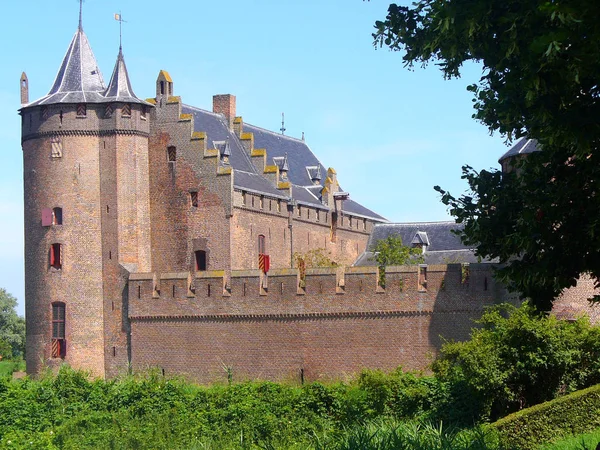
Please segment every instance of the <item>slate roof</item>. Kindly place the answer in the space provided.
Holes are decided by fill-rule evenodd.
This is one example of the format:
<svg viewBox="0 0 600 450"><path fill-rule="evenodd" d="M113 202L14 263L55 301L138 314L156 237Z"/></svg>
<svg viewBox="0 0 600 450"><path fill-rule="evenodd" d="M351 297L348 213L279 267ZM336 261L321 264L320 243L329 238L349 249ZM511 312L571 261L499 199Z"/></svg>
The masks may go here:
<svg viewBox="0 0 600 450"><path fill-rule="evenodd" d="M104 101L109 102L116 102L133 103L148 104L147 102L140 100L134 93L129 78L126 66L121 48L120 48L115 66L108 86L103 93Z"/></svg>
<svg viewBox="0 0 600 450"><path fill-rule="evenodd" d="M120 49L116 64L108 88L104 84L103 78L88 40L81 25L73 37L59 69L52 87L46 96L28 104L24 107L55 104L100 103L120 101L132 103L150 104L138 99L133 92L127 72L121 49Z"/></svg>
<svg viewBox="0 0 600 450"><path fill-rule="evenodd" d="M511 148L504 154L502 155L498 161L500 163L506 159L514 156L533 153L541 150L536 140L530 139L524 137L520 140Z"/></svg>
<svg viewBox="0 0 600 450"><path fill-rule="evenodd" d="M324 209L329 209L322 204L320 198L324 180L320 180L320 184L315 184L311 178L317 170L322 173L326 173L326 169L320 162L304 141L272 132L256 126L245 123L243 128L245 132L251 132L254 136L254 147L266 149L268 157L267 164L277 165L281 168L286 164L288 169L288 178L292 185L292 199L298 203ZM230 154L229 162L234 174L234 187L238 189L266 195L277 198L287 198L285 191L278 190L273 183L256 170L250 158L236 135L228 129L227 123L222 115L191 106L182 104L182 113L192 114L194 119L194 131L207 133L207 147L220 147L216 143L228 141ZM344 200L343 205L343 211L355 215L369 218L379 221L386 222L385 218L352 200Z"/></svg>
<svg viewBox="0 0 600 450"><path fill-rule="evenodd" d="M373 251L378 241L394 235L400 236L404 245L419 244L428 244L424 254L425 264L473 263L479 262L472 249L465 246L460 239L452 230L462 229L462 225L449 221L439 222L395 223L379 224L375 225L367 243L367 250L355 261L354 266L373 266L377 264L374 260L375 253Z"/></svg>

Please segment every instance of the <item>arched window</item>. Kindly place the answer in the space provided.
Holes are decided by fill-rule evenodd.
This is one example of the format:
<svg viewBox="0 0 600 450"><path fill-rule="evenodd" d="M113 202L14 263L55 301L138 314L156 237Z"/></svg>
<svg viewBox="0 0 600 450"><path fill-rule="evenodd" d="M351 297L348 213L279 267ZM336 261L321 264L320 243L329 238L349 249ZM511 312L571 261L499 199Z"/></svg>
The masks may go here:
<svg viewBox="0 0 600 450"><path fill-rule="evenodd" d="M261 254L266 254L266 245L265 236L261 234L261 235L258 236L258 253Z"/></svg>
<svg viewBox="0 0 600 450"><path fill-rule="evenodd" d="M207 270L207 263L206 252L202 250L199 250L194 252L195 260L195 265L196 271L203 271Z"/></svg>
<svg viewBox="0 0 600 450"><path fill-rule="evenodd" d="M65 338L66 334L65 327L66 318L65 309L65 304L61 302L52 303L52 358L64 358L66 351Z"/></svg>
<svg viewBox="0 0 600 450"><path fill-rule="evenodd" d="M60 207L54 207L52 211L52 225L62 225L62 208Z"/></svg>

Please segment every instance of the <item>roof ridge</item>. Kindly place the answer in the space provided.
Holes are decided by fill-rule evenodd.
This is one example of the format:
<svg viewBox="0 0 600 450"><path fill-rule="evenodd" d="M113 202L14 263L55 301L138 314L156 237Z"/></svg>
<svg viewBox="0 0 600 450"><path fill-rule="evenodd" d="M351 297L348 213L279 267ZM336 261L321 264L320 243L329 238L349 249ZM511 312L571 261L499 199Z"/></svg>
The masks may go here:
<svg viewBox="0 0 600 450"><path fill-rule="evenodd" d="M244 123L245 126L248 126L259 129L259 130L273 134L276 136L286 138L290 140L291 140L299 142L306 142L301 139L291 136L283 134L258 126L254 125L250 123Z"/></svg>

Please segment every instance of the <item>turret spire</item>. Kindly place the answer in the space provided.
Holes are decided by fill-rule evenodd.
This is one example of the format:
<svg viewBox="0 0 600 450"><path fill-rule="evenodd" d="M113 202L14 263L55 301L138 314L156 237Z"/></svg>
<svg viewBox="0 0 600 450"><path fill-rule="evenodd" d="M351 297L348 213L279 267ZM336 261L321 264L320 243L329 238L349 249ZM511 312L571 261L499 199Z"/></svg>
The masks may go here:
<svg viewBox="0 0 600 450"><path fill-rule="evenodd" d="M80 5L79 12L79 22L78 29L79 31L83 31L82 24L82 6L83 0L79 0Z"/></svg>

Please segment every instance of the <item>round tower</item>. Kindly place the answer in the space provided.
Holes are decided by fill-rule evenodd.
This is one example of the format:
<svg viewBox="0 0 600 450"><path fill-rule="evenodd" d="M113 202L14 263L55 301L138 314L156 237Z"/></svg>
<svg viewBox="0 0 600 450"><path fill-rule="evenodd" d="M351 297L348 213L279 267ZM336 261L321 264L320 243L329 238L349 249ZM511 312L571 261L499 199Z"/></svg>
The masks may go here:
<svg viewBox="0 0 600 450"><path fill-rule="evenodd" d="M38 373L46 367L55 367L64 362L99 376L116 373L121 368L126 369L128 361L128 332L125 296L128 270L150 271L149 230L140 234L140 227L149 227L147 148L148 144L147 103L138 99L132 92L121 51L108 88L104 83L89 43L80 22L49 93L38 100L21 107L24 180L25 265L25 293L27 336L27 373Z"/></svg>

